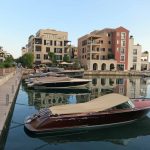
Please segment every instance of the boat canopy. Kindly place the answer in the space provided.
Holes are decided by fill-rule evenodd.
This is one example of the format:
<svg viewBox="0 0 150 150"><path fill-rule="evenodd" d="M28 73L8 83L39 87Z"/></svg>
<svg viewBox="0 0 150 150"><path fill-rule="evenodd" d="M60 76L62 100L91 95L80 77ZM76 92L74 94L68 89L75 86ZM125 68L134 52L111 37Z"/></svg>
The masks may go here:
<svg viewBox="0 0 150 150"><path fill-rule="evenodd" d="M111 93L113 94L109 94L99 97L88 102L82 103L72 104L68 104L64 105L54 106L50 107L50 109L53 115L54 114L67 114L80 113L97 112L106 110L118 105L119 105L128 101L130 99L126 96L120 95L121 94Z"/></svg>

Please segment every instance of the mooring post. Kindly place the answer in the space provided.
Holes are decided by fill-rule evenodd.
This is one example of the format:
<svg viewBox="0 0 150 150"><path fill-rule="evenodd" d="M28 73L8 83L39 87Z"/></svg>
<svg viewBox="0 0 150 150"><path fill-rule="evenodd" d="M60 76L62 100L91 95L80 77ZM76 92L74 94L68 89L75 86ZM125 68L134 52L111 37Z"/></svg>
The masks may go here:
<svg viewBox="0 0 150 150"><path fill-rule="evenodd" d="M14 92L14 85L12 85L12 95Z"/></svg>
<svg viewBox="0 0 150 150"><path fill-rule="evenodd" d="M9 94L6 94L6 105L10 104L9 103Z"/></svg>

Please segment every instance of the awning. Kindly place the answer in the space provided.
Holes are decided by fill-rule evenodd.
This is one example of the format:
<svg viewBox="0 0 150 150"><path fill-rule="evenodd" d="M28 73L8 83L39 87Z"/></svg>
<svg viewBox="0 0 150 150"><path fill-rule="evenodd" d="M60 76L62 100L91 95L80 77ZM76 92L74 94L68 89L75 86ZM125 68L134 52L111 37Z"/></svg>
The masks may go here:
<svg viewBox="0 0 150 150"><path fill-rule="evenodd" d="M66 114L79 113L96 112L103 111L118 105L124 103L128 101L130 99L126 96L125 96L118 94L114 93L112 94L108 94L95 99L88 102L75 104L69 104L56 106L50 107L50 111L51 110L53 114Z"/></svg>
<svg viewBox="0 0 150 150"><path fill-rule="evenodd" d="M64 65L72 65L74 63L62 62L59 64Z"/></svg>

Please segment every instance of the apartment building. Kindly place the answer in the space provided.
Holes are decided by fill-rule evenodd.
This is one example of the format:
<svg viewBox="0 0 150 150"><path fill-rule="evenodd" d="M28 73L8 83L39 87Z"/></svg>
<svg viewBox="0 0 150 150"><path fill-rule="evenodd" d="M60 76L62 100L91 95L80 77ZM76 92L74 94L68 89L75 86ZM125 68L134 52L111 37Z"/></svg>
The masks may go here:
<svg viewBox="0 0 150 150"><path fill-rule="evenodd" d="M4 61L5 61L6 58L12 56L11 54L6 52L6 51L3 50L3 47L0 46L0 63Z"/></svg>
<svg viewBox="0 0 150 150"><path fill-rule="evenodd" d="M129 44L128 59L128 70L132 70L141 71L141 53L142 49L141 45L137 44L135 46L134 41L134 40L133 36L130 36L129 40Z"/></svg>
<svg viewBox="0 0 150 150"><path fill-rule="evenodd" d="M68 54L68 45L70 41L68 41L68 33L66 32L58 31L51 29L40 29L36 34L36 36L32 35L29 37L28 42L28 52L32 52L34 55L34 63L37 64L42 64L40 63L46 64L50 63L49 57L48 54L50 52L56 53L55 54L57 62L59 62L63 61L63 57Z"/></svg>
<svg viewBox="0 0 150 150"><path fill-rule="evenodd" d="M3 62L5 59L5 52L4 52L2 47L0 47L0 62Z"/></svg>
<svg viewBox="0 0 150 150"><path fill-rule="evenodd" d="M147 51L143 52L142 51L141 58L141 71L145 70L149 70L149 52Z"/></svg>
<svg viewBox="0 0 150 150"><path fill-rule="evenodd" d="M78 39L78 56L80 60L81 65L85 67L86 69L91 70L127 70L128 68L128 53L129 31L126 29L122 27L120 27L115 29L107 28L106 28L102 30L96 30L92 32L89 34L83 36Z"/></svg>

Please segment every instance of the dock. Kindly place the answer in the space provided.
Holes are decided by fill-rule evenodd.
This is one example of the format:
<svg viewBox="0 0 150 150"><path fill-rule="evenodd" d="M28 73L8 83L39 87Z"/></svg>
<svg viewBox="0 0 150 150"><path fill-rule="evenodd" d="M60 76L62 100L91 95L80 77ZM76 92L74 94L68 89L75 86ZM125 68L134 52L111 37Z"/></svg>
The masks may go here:
<svg viewBox="0 0 150 150"><path fill-rule="evenodd" d="M150 71L102 71L94 70L90 71L86 70L84 73L85 76L139 76L146 77L150 77Z"/></svg>
<svg viewBox="0 0 150 150"><path fill-rule="evenodd" d="M16 97L18 92L18 90L20 83L22 75L22 73L21 69L16 69L16 70L6 75L2 76L0 76L0 143L3 136L3 131L5 130L6 126L6 124L8 117L12 112L10 111L13 106L13 105L15 102Z"/></svg>

